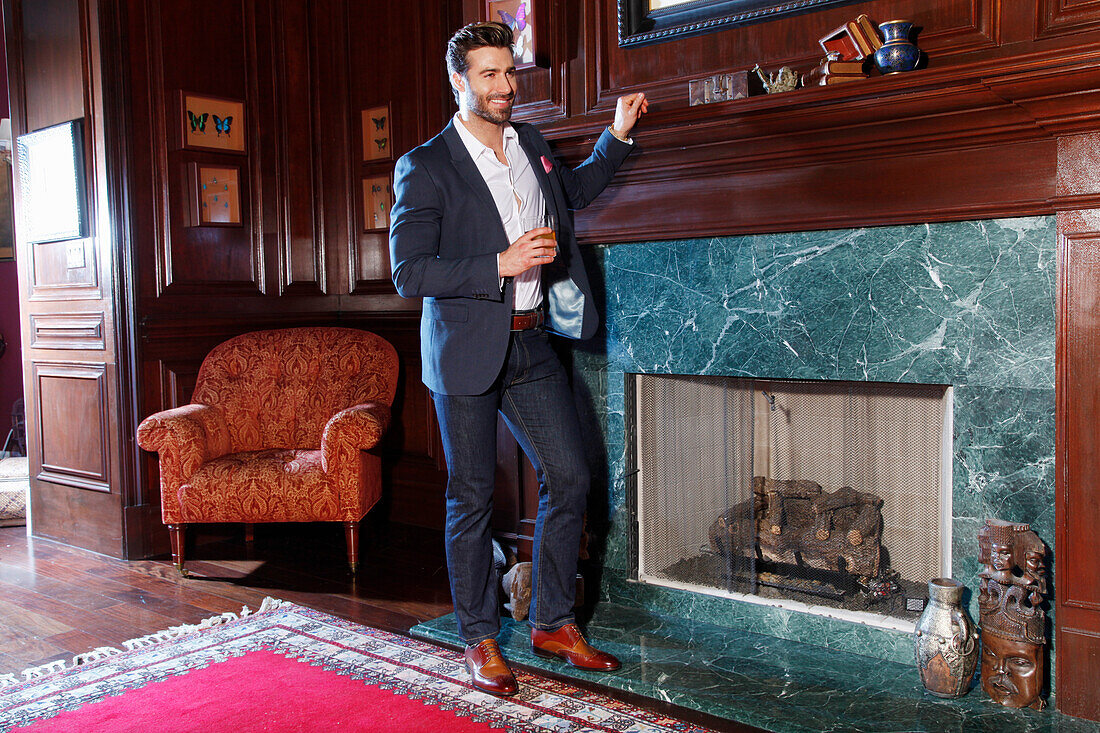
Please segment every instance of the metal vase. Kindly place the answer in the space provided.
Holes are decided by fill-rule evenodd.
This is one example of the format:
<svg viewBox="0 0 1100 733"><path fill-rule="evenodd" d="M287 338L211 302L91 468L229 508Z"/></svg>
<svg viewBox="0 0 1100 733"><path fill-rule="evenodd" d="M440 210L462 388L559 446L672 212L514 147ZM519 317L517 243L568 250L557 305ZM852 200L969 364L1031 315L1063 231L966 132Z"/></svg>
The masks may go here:
<svg viewBox="0 0 1100 733"><path fill-rule="evenodd" d="M929 582L929 602L916 626L915 635L915 655L922 682L928 691L937 697L952 698L964 695L969 689L979 657L978 629L960 603L966 586L950 578L936 578Z"/></svg>

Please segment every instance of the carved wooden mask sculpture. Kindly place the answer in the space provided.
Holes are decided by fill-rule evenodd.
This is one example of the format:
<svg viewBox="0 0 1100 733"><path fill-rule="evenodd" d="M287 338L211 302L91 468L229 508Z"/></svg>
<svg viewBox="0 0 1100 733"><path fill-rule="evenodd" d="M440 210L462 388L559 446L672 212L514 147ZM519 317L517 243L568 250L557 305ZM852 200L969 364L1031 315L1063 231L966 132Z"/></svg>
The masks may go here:
<svg viewBox="0 0 1100 733"><path fill-rule="evenodd" d="M1044 679L1045 614L1041 606L1047 590L1045 565L1046 547L1027 524L988 519L978 534L980 554L979 559L983 564L979 601L980 623L982 632L981 680L983 690L995 701L1007 707L1018 708L1028 706L1041 710L1045 703L1040 697Z"/></svg>

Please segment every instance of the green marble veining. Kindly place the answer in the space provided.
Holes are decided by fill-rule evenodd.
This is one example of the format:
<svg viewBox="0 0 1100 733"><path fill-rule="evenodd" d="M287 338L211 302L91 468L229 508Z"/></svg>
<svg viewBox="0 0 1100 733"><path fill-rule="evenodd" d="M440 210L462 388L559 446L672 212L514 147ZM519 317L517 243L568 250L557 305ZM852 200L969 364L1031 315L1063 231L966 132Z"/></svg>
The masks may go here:
<svg viewBox="0 0 1100 733"><path fill-rule="evenodd" d="M881 733L904 731L978 733L1094 732L1100 730L1099 724L1070 718L1053 711L1012 710L993 703L977 685L961 699L942 700L924 691L914 665L892 662L775 638L672 615L664 615L617 603L603 603L587 626L588 637L599 647L619 656L624 666L614 674L578 671L559 661L539 658L530 652L529 626L506 619L498 638L505 656L512 662L624 690L778 733L824 732ZM461 646L453 614L413 627L413 635L456 646Z"/></svg>
<svg viewBox="0 0 1100 733"><path fill-rule="evenodd" d="M793 641L804 641L900 663L912 660L908 635L807 614L626 582L630 573L624 431L624 380L627 373L728 375L742 377L919 382L953 385L954 414L952 551L954 576L977 592L976 530L988 516L1029 523L1054 550L1054 384L1055 224L1053 216L971 222L610 245L589 248L585 253L606 324L597 339L573 346L573 363L582 418L588 425L594 484L589 511L593 564L599 571L602 598Z"/></svg>

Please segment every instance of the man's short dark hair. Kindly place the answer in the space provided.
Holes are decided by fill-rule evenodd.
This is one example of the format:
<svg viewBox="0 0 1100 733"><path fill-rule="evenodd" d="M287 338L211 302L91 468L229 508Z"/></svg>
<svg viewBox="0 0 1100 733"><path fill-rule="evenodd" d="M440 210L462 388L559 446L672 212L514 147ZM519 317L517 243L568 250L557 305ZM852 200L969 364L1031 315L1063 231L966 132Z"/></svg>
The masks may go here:
<svg viewBox="0 0 1100 733"><path fill-rule="evenodd" d="M457 31L448 41L446 55L446 63L449 77L453 72L464 76L469 67L467 56L470 51L483 47L512 48L513 42L513 33L511 27L499 22L479 22L467 25Z"/></svg>

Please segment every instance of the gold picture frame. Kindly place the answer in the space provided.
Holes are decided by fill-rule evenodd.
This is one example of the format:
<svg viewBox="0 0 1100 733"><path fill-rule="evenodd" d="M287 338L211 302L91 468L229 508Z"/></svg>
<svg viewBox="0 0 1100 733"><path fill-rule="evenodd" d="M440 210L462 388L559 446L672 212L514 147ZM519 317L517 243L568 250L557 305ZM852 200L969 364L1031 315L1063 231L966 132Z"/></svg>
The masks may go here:
<svg viewBox="0 0 1100 733"><path fill-rule="evenodd" d="M190 220L192 226L212 226L233 227L242 225L240 167L235 165L191 163L189 167L190 191Z"/></svg>
<svg viewBox="0 0 1100 733"><path fill-rule="evenodd" d="M393 152L392 137L391 133L392 127L391 113L389 103L362 110L362 126L363 162L391 159Z"/></svg>
<svg viewBox="0 0 1100 733"><path fill-rule="evenodd" d="M393 192L392 179L390 175L378 175L363 177L364 232L389 230L390 217L393 200Z"/></svg>

